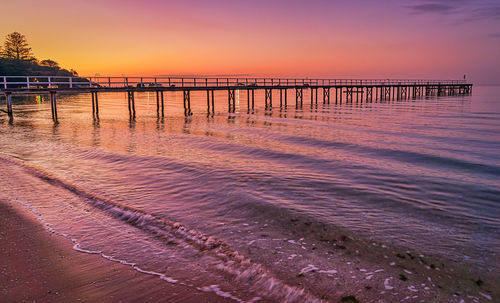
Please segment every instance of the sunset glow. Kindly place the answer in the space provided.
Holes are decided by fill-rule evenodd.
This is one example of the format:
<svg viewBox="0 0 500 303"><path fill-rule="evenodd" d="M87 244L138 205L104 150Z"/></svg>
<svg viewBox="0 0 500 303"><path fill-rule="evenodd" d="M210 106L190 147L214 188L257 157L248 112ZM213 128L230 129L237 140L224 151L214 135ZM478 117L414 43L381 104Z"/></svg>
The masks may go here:
<svg viewBox="0 0 500 303"><path fill-rule="evenodd" d="M167 302L174 303L197 302L333 302L500 302L500 45L500 0L0 0L0 269L0 302Z"/></svg>
<svg viewBox="0 0 500 303"><path fill-rule="evenodd" d="M470 79L484 83L500 83L499 69L500 35L499 5L492 1L349 1L227 1L154 1L124 1L3 0L1 4L0 37L5 37L9 32L18 31L25 34L37 58L49 58L59 62L62 67L75 69L82 75L95 75L112 76L194 74L198 75L233 74L339 77L385 77L460 78L466 73Z"/></svg>

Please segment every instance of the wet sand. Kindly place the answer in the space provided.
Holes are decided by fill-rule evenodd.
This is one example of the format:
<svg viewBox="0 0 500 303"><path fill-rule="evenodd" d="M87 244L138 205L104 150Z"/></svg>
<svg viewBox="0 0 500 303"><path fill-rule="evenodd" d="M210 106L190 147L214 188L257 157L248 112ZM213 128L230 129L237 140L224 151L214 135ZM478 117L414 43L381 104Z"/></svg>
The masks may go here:
<svg viewBox="0 0 500 303"><path fill-rule="evenodd" d="M12 203L2 200L0 206L0 302L7 302L232 302L210 293L205 293L180 285L173 285L162 280L157 277L137 272L130 267L106 260L100 256L80 253L72 249L72 244L69 240L50 233L35 219L26 211Z"/></svg>
<svg viewBox="0 0 500 303"><path fill-rule="evenodd" d="M98 255L85 254L75 251L70 241L47 231L28 210L12 202L0 200L0 296L3 302L24 302L28 301L47 302L233 302L211 293L206 293L181 285L167 283L157 277L137 272L130 267L107 260ZM334 244L341 252L335 267L343 277L330 286L332 292L320 299L330 301L334 297L347 300L341 302L390 302L389 288L395 287L408 294L402 301L400 296L393 297L396 301L421 302L491 302L485 297L478 295L478 291L496 297L495 290L491 290L492 284L482 281L478 286L476 277L459 277L465 273L459 273L456 268L442 268L442 263L429 270L429 265L422 263L422 258L403 252L394 257L380 256L375 249L346 240ZM314 266L310 266L297 275L296 280L287 282L314 291L319 285L321 289L329 288L316 275L325 276ZM381 275L362 268L380 268L395 278L388 281L378 281ZM427 292L419 292L418 296L412 297L412 285L419 285L426 282L432 288ZM355 265L355 273L346 261ZM396 259L392 266L387 266L391 259ZM386 289L377 287L377 284L385 285ZM350 279L350 275L357 275L357 279Z"/></svg>

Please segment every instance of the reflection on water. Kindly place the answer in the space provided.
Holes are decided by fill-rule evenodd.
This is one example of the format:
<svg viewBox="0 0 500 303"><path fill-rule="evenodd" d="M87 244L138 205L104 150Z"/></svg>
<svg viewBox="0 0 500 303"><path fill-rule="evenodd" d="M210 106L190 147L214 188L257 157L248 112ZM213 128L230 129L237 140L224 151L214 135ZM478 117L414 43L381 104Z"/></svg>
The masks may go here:
<svg viewBox="0 0 500 303"><path fill-rule="evenodd" d="M158 117L156 111L156 95L147 93L136 95L136 117L129 119L126 93L103 93L99 95L100 115L92 117L90 95L62 95L58 96L59 124L54 124L50 118L50 106L46 97L14 98L14 119L10 126L7 115L1 115L0 141L2 154L19 158L81 188L173 222L179 222L208 234L222 238L238 248L254 240L264 221L269 228L288 230L287 221L303 218L330 228L341 228L361 237L389 243L487 267L496 266L492 260L499 249L500 216L498 212L500 164L500 123L499 88L475 88L475 96L458 96L411 100L318 104L307 104L309 91L304 91L304 105L295 107L295 92L289 91L287 106L276 106L279 95L274 96L274 108L265 110L263 93L255 91L255 109L247 108L246 93L237 93L234 113L227 113L227 94L215 91L215 112L207 114L205 92L193 92L191 97L193 116L184 117L182 92L165 92L165 115ZM91 224L83 219L74 220L80 224Z"/></svg>

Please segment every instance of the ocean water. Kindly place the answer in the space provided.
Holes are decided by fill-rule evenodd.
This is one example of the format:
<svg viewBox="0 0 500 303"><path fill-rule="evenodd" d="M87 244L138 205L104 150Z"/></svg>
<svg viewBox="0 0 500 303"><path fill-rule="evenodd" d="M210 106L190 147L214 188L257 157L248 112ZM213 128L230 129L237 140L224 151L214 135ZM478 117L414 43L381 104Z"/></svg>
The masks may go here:
<svg viewBox="0 0 500 303"><path fill-rule="evenodd" d="M471 96L424 97L413 100L336 103L311 105L306 90L303 106L296 109L294 91L289 91L287 107L279 107L279 91L274 97L274 108L265 110L263 92L256 92L254 110L248 110L245 91L237 92L236 113L228 113L226 92L215 92L215 115L206 115L206 93L192 93L193 116L183 116L182 92L165 93L165 117L157 117L154 93L136 94L136 119L129 119L125 93L100 93L100 117L92 118L90 94L58 95L59 124L51 121L48 96L14 97L14 119L11 123L4 113L0 113L0 157L4 178L0 198L18 202L36 213L49 229L74 241L76 250L101 254L150 274L156 274L168 282L181 284L238 301L256 300L263 297L278 300L293 297L300 301L309 299L308 284L295 287L295 274L310 265L309 260L326 265L332 256L320 249L325 240L354 239L372 244L377 249L388 247L403 251L410 250L480 270L498 273L500 241L500 87L475 86Z"/></svg>

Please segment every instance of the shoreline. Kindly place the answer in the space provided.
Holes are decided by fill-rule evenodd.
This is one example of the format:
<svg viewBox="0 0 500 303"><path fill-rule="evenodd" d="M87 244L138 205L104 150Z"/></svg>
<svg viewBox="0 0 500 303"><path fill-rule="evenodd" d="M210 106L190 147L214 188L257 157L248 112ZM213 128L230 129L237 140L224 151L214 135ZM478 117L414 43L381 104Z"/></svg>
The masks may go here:
<svg viewBox="0 0 500 303"><path fill-rule="evenodd" d="M477 271L462 264L455 264L442 258L419 255L426 252L407 251L399 247L382 245L340 231L318 232L320 226L297 219L291 219L287 226L293 225L293 229L261 231L270 244L276 237L275 245L259 248L258 254L252 253L250 244L236 249L257 266L261 265L286 285L302 289L321 300L336 302L351 296L360 302L490 302L499 297L498 279L488 279L485 274L477 275ZM123 301L216 302L234 302L214 292L202 292L198 287L167 283L156 276L135 270L131 267L107 260L99 254L89 254L76 251L70 239L49 232L37 218L37 213L9 197L9 193L20 193L30 187L34 192L44 190L51 193L53 184L37 177L29 187L16 188L16 184L22 183L22 170L12 169L9 174L0 174L10 178L13 189L6 188L7 195L0 199L0 212L5 215L0 219L0 267L2 271L1 281L6 280L0 295L10 301L34 300L51 301L54 294L57 300L79 301ZM285 255L276 259L278 255L291 251L287 247L299 247L300 259ZM188 278L198 276L201 272L195 271L188 273ZM203 286L214 282L202 278ZM306 245L308 249L300 249L300 245ZM171 269L169 274L179 274Z"/></svg>
<svg viewBox="0 0 500 303"><path fill-rule="evenodd" d="M150 302L172 301L177 302L232 302L214 294L203 292L180 285L170 284L154 276L138 272L131 267L108 261L99 255L81 253L73 249L73 244L67 239L50 233L30 214L11 202L0 200L0 270L0 296L4 302L23 302L27 301L50 302L127 302L135 301Z"/></svg>
<svg viewBox="0 0 500 303"><path fill-rule="evenodd" d="M1 199L0 204L0 211L3 215L0 219L0 286L0 294L7 302L30 301L50 302L55 301L88 302L130 302L134 301L151 302L165 301L172 302L235 302L210 292L203 292L194 288L168 283L153 275L142 273L130 267L107 260L98 254L90 254L79 252L67 238L48 232L29 210L16 203ZM437 288L426 294L419 293L418 297L393 298L402 302L492 302L498 295L491 280L468 279L463 276L470 273L468 268L450 267L434 258L427 258L440 266L429 270L429 265L409 251L396 255L397 262L392 262L389 268L386 263L395 258L380 255L381 250L375 250L364 240L359 241L348 237L342 242L334 244L340 254L336 259L335 272L344 273L343 277L336 281L333 291L346 294L340 298L356 298L360 302L390 302L386 293L393 289L405 289L407 278L413 280L411 285L427 280ZM284 280L291 285L297 284L316 293L314 283L323 283L315 275L325 276L325 271L320 270L323 264L311 265L306 266L294 279ZM393 279L382 281L386 291L366 286L366 282L379 283L378 271L391 272ZM349 281L347 272L351 263L356 266L360 279ZM362 269L374 266L381 269L374 271ZM386 247L387 253L398 249L393 247ZM424 274L419 271L426 267L428 272ZM407 286L411 295L414 286ZM398 277L394 272L404 272ZM461 289L461 293L453 291ZM475 296L470 293L480 294Z"/></svg>

